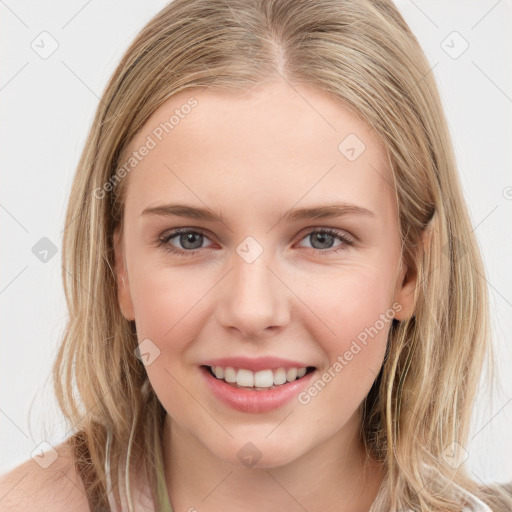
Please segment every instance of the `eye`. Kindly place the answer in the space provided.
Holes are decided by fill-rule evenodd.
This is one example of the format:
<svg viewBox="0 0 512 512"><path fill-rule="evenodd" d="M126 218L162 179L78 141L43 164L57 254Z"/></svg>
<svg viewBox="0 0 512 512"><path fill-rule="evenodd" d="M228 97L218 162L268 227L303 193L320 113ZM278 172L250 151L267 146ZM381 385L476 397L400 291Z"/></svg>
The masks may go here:
<svg viewBox="0 0 512 512"><path fill-rule="evenodd" d="M308 232L301 240L308 239L313 246L312 248L320 254L323 255L346 250L356 242L346 233L334 229L326 228L316 228L313 230ZM333 248L332 244L336 238L342 242Z"/></svg>
<svg viewBox="0 0 512 512"><path fill-rule="evenodd" d="M201 231L188 228L179 228L170 233L165 234L158 239L157 245L166 251L183 257L193 255L199 252L202 247L204 240L209 238ZM347 233L329 228L315 228L302 237L300 240L309 239L313 245L311 248L321 255L326 255L346 250L351 246L355 244L355 240L350 237ZM177 239L177 244L182 246L180 248L170 242L174 239ZM332 245L335 239L342 241L337 245Z"/></svg>
<svg viewBox="0 0 512 512"><path fill-rule="evenodd" d="M201 247L202 243L206 237L202 232L192 230L188 228L180 228L169 234L164 235L163 237L159 238L158 245L168 252L177 254L181 256L189 255L197 253ZM177 238L177 242L184 248L182 249L171 245L170 241L175 238Z"/></svg>

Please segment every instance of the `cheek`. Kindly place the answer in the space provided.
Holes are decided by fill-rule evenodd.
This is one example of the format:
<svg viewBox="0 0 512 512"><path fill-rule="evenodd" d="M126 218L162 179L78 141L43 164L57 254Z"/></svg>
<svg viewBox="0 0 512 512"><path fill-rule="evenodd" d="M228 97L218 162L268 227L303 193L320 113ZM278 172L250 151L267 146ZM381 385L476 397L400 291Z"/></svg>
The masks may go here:
<svg viewBox="0 0 512 512"><path fill-rule="evenodd" d="M316 278L313 285L307 287L307 303L311 310L319 320L318 339L326 340L328 350L331 354L346 350L353 339L364 339L364 333L371 329L375 339L385 339L387 335L387 329L390 325L393 312L390 308L389 299L392 282L379 268L362 267L342 270L334 278L332 274L323 278ZM382 326L382 315L386 315L386 319ZM375 325L379 333L374 332Z"/></svg>
<svg viewBox="0 0 512 512"><path fill-rule="evenodd" d="M177 335L178 331L183 336L182 330L194 316L194 308L209 289L202 278L186 276L178 270L172 271L155 268L142 270L130 280L130 286L135 314L135 318L139 339L149 338L153 337L161 341L173 339L172 346L177 346L181 337Z"/></svg>
<svg viewBox="0 0 512 512"><path fill-rule="evenodd" d="M193 345L209 316L205 308L208 292L213 285L204 274L191 276L189 271L147 265L141 267L130 274L130 287L134 308L139 343L148 339L158 347L159 355L152 364L146 366L147 374L161 402L171 407L180 397L181 384L190 376L187 372L190 364L189 347ZM185 403L177 403L181 407L188 407L185 399ZM189 386L197 384L188 382Z"/></svg>
<svg viewBox="0 0 512 512"><path fill-rule="evenodd" d="M388 333L395 312L388 303L391 280L384 279L380 270L354 269L334 279L316 280L315 285L308 290L308 305L315 314L307 328L313 335L321 347L328 361L326 367L320 369L319 380L303 397L302 404L315 400L317 405L328 403L332 404L332 410L344 415L355 409L368 393L382 365L386 349ZM315 398L321 391L322 397L319 401ZM332 421L340 421L335 412L336 420L332 417Z"/></svg>
<svg viewBox="0 0 512 512"><path fill-rule="evenodd" d="M191 385L184 382L190 377L185 370L187 348L197 336L196 329L201 329L197 317L200 307L199 300L207 291L205 283L195 279L185 279L179 271L173 272L147 268L135 276L131 276L130 281L139 343L144 343L147 338L158 347L159 354L150 365L144 366L151 384L158 398L168 411L179 411L178 416L182 415L187 416L189 409L194 407L189 396L183 389L183 384L188 389Z"/></svg>

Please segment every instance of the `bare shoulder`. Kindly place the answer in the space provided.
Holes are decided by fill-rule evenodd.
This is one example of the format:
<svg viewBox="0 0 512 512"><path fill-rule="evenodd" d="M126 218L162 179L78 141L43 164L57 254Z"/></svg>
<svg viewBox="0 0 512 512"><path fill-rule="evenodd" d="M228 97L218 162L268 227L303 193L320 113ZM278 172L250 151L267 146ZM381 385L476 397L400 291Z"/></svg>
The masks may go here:
<svg viewBox="0 0 512 512"><path fill-rule="evenodd" d="M54 447L56 454L52 451L42 452L40 464L31 458L8 472L0 475L0 509L4 512L47 512L62 512L72 510L78 512L89 512L89 507L82 481L74 470L72 454L68 444L64 442Z"/></svg>

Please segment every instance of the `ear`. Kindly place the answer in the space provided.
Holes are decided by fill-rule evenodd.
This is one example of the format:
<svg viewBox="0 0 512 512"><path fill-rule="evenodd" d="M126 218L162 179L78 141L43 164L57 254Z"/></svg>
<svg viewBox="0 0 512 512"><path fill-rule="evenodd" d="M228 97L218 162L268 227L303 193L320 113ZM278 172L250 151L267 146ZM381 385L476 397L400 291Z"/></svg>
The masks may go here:
<svg viewBox="0 0 512 512"><path fill-rule="evenodd" d="M414 296L417 282L418 274L417 269L404 267L400 275L400 279L397 284L397 288L395 296L395 301L399 303L402 307L395 315L395 318L400 321L404 321L413 317L416 305L416 300ZM430 251L430 244L433 228L433 224L431 221L422 234L420 246L420 251L424 253Z"/></svg>
<svg viewBox="0 0 512 512"><path fill-rule="evenodd" d="M119 305L123 315L127 320L132 321L135 319L134 310L130 292L129 282L124 255L123 240L121 236L119 227L116 227L113 235L114 253L115 260L114 265L115 271Z"/></svg>
<svg viewBox="0 0 512 512"><path fill-rule="evenodd" d="M415 307L414 292L416 287L417 273L414 269L405 268L401 273L399 282L397 284L397 291L395 295L395 301L401 305L401 310L396 309L395 318L401 322L413 317Z"/></svg>

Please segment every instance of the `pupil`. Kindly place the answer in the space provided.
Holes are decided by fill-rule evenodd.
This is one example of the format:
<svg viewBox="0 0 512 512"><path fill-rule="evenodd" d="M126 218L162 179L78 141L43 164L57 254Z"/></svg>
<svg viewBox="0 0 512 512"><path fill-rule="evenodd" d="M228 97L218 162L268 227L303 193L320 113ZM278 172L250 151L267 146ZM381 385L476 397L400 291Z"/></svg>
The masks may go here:
<svg viewBox="0 0 512 512"><path fill-rule="evenodd" d="M195 237L201 237L203 236L200 234L191 233L181 234L181 238L180 242L182 243L183 247L190 249L196 249L200 247L201 243L196 247L190 247L187 245L191 242L193 246L193 241ZM199 242L201 242L201 239L199 238Z"/></svg>
<svg viewBox="0 0 512 512"><path fill-rule="evenodd" d="M325 243L326 238L327 239L331 239L332 241L332 237L330 234L324 233L319 233L315 235L317 236L315 237L320 238L320 242L321 244ZM325 247L316 247L319 248L327 248Z"/></svg>

